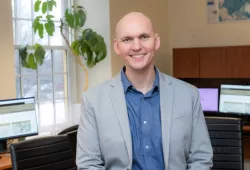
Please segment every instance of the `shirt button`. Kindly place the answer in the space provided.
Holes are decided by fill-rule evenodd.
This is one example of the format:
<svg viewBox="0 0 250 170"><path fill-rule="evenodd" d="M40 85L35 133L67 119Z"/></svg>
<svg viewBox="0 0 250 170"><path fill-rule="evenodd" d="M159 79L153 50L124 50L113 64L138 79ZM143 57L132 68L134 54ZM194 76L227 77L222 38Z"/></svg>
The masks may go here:
<svg viewBox="0 0 250 170"><path fill-rule="evenodd" d="M147 124L147 121L142 122L145 124Z"/></svg>
<svg viewBox="0 0 250 170"><path fill-rule="evenodd" d="M147 144L146 149L149 149L149 146Z"/></svg>
<svg viewBox="0 0 250 170"><path fill-rule="evenodd" d="M143 101L144 99L145 98L140 99Z"/></svg>

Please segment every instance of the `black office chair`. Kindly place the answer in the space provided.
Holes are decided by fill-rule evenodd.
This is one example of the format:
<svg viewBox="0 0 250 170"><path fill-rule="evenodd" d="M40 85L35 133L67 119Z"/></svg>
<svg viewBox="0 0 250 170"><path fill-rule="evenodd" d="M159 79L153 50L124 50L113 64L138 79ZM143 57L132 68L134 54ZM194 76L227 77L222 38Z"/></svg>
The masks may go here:
<svg viewBox="0 0 250 170"><path fill-rule="evenodd" d="M72 126L71 126L65 129L58 133L58 135L60 135L65 134L69 132L76 131L78 130L78 125L74 125Z"/></svg>
<svg viewBox="0 0 250 170"><path fill-rule="evenodd" d="M242 124L241 119L237 118L221 117L206 117L206 121L211 141L213 149L214 156L213 161L214 165L212 169L213 170L217 169L224 170L243 170L244 168L243 142L242 137Z"/></svg>
<svg viewBox="0 0 250 170"><path fill-rule="evenodd" d="M72 151L68 135L62 135L60 136L53 136L33 139L20 142L10 145L10 150L13 170L70 170L76 170L75 161L73 157Z"/></svg>
<svg viewBox="0 0 250 170"><path fill-rule="evenodd" d="M77 146L76 148L77 142L77 130L73 131L71 131L64 134L65 136L66 134L69 138L69 139L71 146L73 155L73 159L76 160L76 150Z"/></svg>
<svg viewBox="0 0 250 170"><path fill-rule="evenodd" d="M58 135L68 135L70 142L73 154L74 161L76 158L76 151L77 139L77 135L78 125L74 125L74 126L69 127L65 129L58 133Z"/></svg>

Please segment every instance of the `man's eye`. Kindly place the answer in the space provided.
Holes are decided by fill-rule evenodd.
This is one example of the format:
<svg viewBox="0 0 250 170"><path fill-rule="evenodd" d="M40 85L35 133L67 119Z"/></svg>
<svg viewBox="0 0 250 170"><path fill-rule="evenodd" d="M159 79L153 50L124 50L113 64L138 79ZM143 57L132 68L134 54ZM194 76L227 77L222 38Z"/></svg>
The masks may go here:
<svg viewBox="0 0 250 170"><path fill-rule="evenodd" d="M145 35L143 35L142 37L141 35L141 40L145 40L144 41L149 39L149 36Z"/></svg>
<svg viewBox="0 0 250 170"><path fill-rule="evenodd" d="M123 39L122 42L127 43L131 41L131 39L127 38L125 39Z"/></svg>

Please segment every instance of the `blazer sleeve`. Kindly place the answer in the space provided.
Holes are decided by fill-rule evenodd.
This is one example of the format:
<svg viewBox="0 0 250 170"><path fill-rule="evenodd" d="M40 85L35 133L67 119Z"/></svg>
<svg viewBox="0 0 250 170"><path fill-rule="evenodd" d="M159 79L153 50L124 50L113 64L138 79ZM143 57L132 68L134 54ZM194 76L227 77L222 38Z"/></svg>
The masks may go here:
<svg viewBox="0 0 250 170"><path fill-rule="evenodd" d="M80 170L105 170L104 163L104 162L101 157L100 145L99 143L97 125L95 117L94 109L93 109L85 96L83 96L82 101L81 116L79 124L78 132L77 133L77 148L76 159L77 169Z"/></svg>
<svg viewBox="0 0 250 170"><path fill-rule="evenodd" d="M193 103L193 109L192 134L192 138L188 161L187 159L188 170L209 170L213 165L213 151L207 127L202 108L200 103L200 99L199 94L197 89L196 88Z"/></svg>

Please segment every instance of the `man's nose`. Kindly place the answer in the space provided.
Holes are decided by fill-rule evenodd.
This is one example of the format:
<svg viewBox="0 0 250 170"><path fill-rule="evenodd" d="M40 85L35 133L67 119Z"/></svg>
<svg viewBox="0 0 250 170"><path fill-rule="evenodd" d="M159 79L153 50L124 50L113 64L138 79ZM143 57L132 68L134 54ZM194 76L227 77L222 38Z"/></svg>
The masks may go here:
<svg viewBox="0 0 250 170"><path fill-rule="evenodd" d="M137 39L134 39L133 43L132 48L134 51L137 51L141 49L141 44L139 40L140 39L135 38Z"/></svg>

